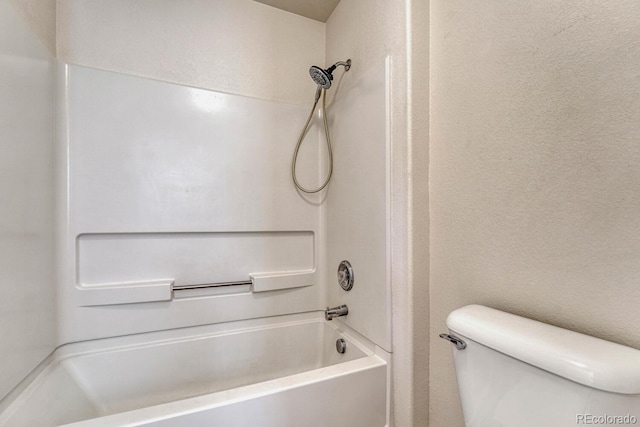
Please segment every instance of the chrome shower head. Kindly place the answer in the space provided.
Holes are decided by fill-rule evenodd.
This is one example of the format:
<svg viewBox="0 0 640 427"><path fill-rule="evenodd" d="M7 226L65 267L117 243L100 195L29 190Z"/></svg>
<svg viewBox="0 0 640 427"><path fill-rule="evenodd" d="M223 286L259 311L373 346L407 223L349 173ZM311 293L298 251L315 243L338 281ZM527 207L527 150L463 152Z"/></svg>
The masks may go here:
<svg viewBox="0 0 640 427"><path fill-rule="evenodd" d="M339 66L344 66L346 72L349 70L351 65L351 60L349 59L345 62L340 61L333 65L327 69L323 69L317 66L310 66L309 73L311 77L316 84L323 89L329 89L331 86L333 78L333 71Z"/></svg>
<svg viewBox="0 0 640 427"><path fill-rule="evenodd" d="M324 89L330 88L333 77L331 71L323 69L317 66L310 66L309 73L314 82L319 86Z"/></svg>

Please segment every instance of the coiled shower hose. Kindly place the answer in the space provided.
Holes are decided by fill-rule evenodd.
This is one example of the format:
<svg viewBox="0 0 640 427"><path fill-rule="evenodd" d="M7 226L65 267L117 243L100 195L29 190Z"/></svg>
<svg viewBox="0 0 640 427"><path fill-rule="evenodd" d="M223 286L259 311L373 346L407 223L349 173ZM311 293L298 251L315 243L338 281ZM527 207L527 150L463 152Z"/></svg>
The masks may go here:
<svg viewBox="0 0 640 427"><path fill-rule="evenodd" d="M326 90L318 86L313 106L297 142L294 152L291 170L293 182L300 191L307 193L316 193L324 189L328 184L332 176L333 168L333 160L332 151L326 112ZM315 189L311 190L304 187L298 182L296 175L296 165L299 149L309 128L309 126L318 103L321 95L322 97L322 101L321 108L327 146L329 166L329 171L326 179L322 185Z"/></svg>

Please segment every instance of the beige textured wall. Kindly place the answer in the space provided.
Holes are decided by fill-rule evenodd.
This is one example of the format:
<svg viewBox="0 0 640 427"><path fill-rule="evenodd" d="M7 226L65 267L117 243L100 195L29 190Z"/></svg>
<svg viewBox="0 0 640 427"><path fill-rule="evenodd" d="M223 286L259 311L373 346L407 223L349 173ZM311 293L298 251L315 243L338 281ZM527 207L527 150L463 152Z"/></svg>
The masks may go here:
<svg viewBox="0 0 640 427"><path fill-rule="evenodd" d="M430 270L429 253L429 130L430 89L429 70L429 36L430 26L429 1L411 1L409 34L411 86L409 92L410 99L409 130L411 143L409 181L411 190L410 224L411 248L409 264L412 290L411 301L413 309L413 383L412 387L413 399L413 427L428 426L429 410L429 275Z"/></svg>
<svg viewBox="0 0 640 427"><path fill-rule="evenodd" d="M387 54L391 56L391 72L392 98L390 102L392 151L392 243L393 377L395 421L396 427L424 426L427 422L427 393L428 375L426 363L428 359L427 339L428 255L427 189L428 83L425 79L416 83L411 74L417 72L422 79L428 71L428 3L402 0L342 0L327 22L326 63L331 64L339 60L352 59L353 63L348 79L338 83L332 95L337 96L351 82L355 82L360 74L382 63ZM416 38L415 55L423 55L413 60L408 56L412 51L412 32ZM420 179L418 188L414 187L410 178L413 171ZM413 81L416 85L416 91L420 91L420 96L412 97L410 92Z"/></svg>
<svg viewBox="0 0 640 427"><path fill-rule="evenodd" d="M51 54L8 0L0 0L0 283L0 348L3 352L0 367L0 400L54 349L56 340L56 313L54 277L55 273L53 224L54 194L53 181L54 111L54 68Z"/></svg>
<svg viewBox="0 0 640 427"><path fill-rule="evenodd" d="M14 7L22 17L29 27L39 39L49 50L54 56L56 53L56 0L8 0L8 3Z"/></svg>
<svg viewBox="0 0 640 427"><path fill-rule="evenodd" d="M474 3L457 0L431 1L432 97L431 146L431 363L430 418L432 427L463 426L457 395L450 345L439 339L437 333L445 331L445 317L452 309L471 303L483 304L639 348L640 342L638 302L640 298L640 107L640 3L633 1L489 1Z"/></svg>
<svg viewBox="0 0 640 427"><path fill-rule="evenodd" d="M188 0L184 1L166 0L58 0L58 58L66 62L231 93L303 105L311 104L315 86L308 75L308 67L313 64L322 65L324 58L325 24L305 18L249 0Z"/></svg>

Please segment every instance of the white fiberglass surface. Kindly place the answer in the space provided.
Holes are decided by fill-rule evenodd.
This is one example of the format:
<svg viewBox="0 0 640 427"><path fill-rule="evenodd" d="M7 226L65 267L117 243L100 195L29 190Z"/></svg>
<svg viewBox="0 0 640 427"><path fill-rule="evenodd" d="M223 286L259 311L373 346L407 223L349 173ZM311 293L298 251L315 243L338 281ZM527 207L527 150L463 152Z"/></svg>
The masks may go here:
<svg viewBox="0 0 640 427"><path fill-rule="evenodd" d="M291 152L310 107L212 91L74 65L59 64L57 117L59 174L57 188L60 221L58 225L60 276L57 281L60 318L58 341L67 343L147 332L315 310L322 307L324 270L316 267L324 264L324 208L319 195L309 200L300 196L290 179ZM170 303L170 284L191 285L246 281L259 273L252 291L236 288L234 294L219 298L178 298ZM323 156L315 125L303 146L299 165L301 177L309 185L316 185ZM257 291L270 293L256 297ZM296 287L296 292L282 291Z"/></svg>
<svg viewBox="0 0 640 427"><path fill-rule="evenodd" d="M390 172L391 168L389 99L390 95L390 56L384 61L379 62L354 82L349 72L344 74L343 79L348 80L349 86L338 92L328 111L331 127L334 164L334 173L327 197L327 277L333 277L341 260L348 260L353 266L356 278L353 289L346 294L339 286L329 286L329 305L347 304L350 310L349 316L341 320L386 350L391 351L391 296L390 277L391 271L390 256Z"/></svg>
<svg viewBox="0 0 640 427"><path fill-rule="evenodd" d="M228 389L319 368L365 355L361 352L353 351L343 357L334 350L330 353L323 350L323 341L338 339L338 333L319 322L313 322L204 337L193 337L177 342L155 343L129 349L119 349L70 358L63 363L103 413L113 413Z"/></svg>
<svg viewBox="0 0 640 427"><path fill-rule="evenodd" d="M53 363L42 372L14 403L4 415L0 415L0 425L57 425L146 407L249 385L366 357L371 350L349 341L346 353L340 355L335 348L335 341L342 336L336 326L322 320L316 313L312 315L297 315L294 321L278 319L238 322L231 325L215 325L73 344L61 348ZM32 418L42 412L42 419Z"/></svg>

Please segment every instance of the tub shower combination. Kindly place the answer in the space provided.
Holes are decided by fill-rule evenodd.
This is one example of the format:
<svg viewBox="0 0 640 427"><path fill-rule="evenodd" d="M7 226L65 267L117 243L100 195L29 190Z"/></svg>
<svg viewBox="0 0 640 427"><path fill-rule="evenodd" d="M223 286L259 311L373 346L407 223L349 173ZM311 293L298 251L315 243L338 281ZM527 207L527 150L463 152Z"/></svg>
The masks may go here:
<svg viewBox="0 0 640 427"><path fill-rule="evenodd" d="M335 198L336 207L349 184L332 179L333 164L329 125L337 122L327 115L325 96L337 67L351 68L351 60L324 69L314 66L309 71L317 88L313 106L296 145L290 170L291 149L307 111L305 107L225 94L61 63L58 68L57 192L62 210L58 213L59 311L58 340L63 343L0 402L0 427L29 426L263 426L389 426L390 331L388 294L370 288L375 285L388 286L379 260L350 248L349 242L337 242L342 253L326 246L331 232L324 222L338 224L348 216L332 219L326 204L314 203L313 194L325 189L322 198ZM335 115L353 114L334 130L345 140L345 124L356 129L370 113L348 110L362 94L378 97L361 103L384 113L386 63L372 74L375 83L355 84L339 97L352 100L331 105ZM385 139L349 137L352 151L361 152L359 144L376 142L384 178ZM359 269L361 284L354 286L353 266L346 261L327 260L325 253L376 267ZM323 266L339 262L338 283L328 279ZM335 164L355 161L343 153ZM322 157L323 139L326 143L327 157ZM324 165L330 170L325 179L321 171ZM335 306L322 311L325 301ZM321 115L314 113L321 99Z"/></svg>

